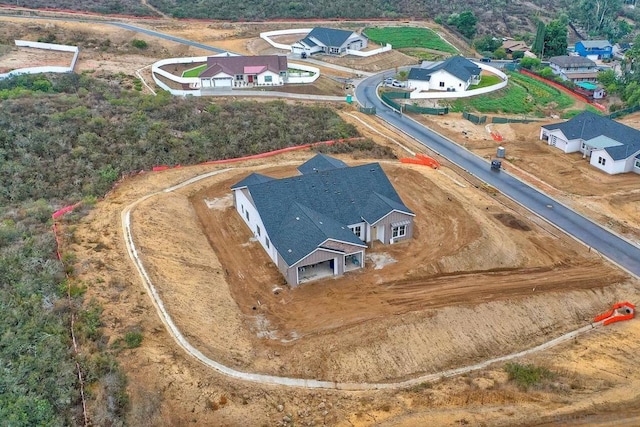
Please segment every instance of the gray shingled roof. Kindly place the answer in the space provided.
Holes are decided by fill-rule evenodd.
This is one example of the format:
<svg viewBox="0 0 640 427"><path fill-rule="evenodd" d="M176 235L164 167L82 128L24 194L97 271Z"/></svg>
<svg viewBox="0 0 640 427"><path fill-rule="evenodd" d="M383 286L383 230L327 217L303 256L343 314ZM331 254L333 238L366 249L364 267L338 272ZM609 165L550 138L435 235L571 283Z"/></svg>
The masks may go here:
<svg viewBox="0 0 640 427"><path fill-rule="evenodd" d="M348 167L348 165L340 160L320 153L315 156L307 161L297 168L300 173L304 174L322 171L330 170L331 169Z"/></svg>
<svg viewBox="0 0 640 427"><path fill-rule="evenodd" d="M427 69L423 68L420 68L414 67L410 69L408 76L408 80L414 80L429 81L431 77L431 71Z"/></svg>
<svg viewBox="0 0 640 427"><path fill-rule="evenodd" d="M607 40L581 40L580 43L586 48L598 48L603 49L607 47L611 47L613 45Z"/></svg>
<svg viewBox="0 0 640 427"><path fill-rule="evenodd" d="M416 71L415 74L416 78L411 78L411 72L413 72L414 68L411 69L409 79L424 80L428 80L425 76L430 75L439 70L443 70L463 81L468 81L473 76L480 75L481 71L480 67L479 67L471 61L461 56L453 56L428 68L423 68L424 72ZM420 70L419 68L414 70Z"/></svg>
<svg viewBox="0 0 640 427"><path fill-rule="evenodd" d="M413 215L412 211L405 206L379 164L373 163L360 166L337 168L314 173L247 185L249 191L272 243L288 265L292 265L310 253L329 238L360 245L365 244L348 229L348 225L359 223L365 220L374 222L395 210ZM239 188L238 183L231 188Z"/></svg>
<svg viewBox="0 0 640 427"><path fill-rule="evenodd" d="M226 74L233 75L245 74L244 67L260 66L264 66L269 70L275 73L287 71L288 67L287 57L282 55L259 55L257 56L226 56L222 57L212 56L207 58L207 68L200 73L199 77L213 77L223 70Z"/></svg>
<svg viewBox="0 0 640 427"><path fill-rule="evenodd" d="M557 56L549 58L549 62L557 65L562 68L569 68L567 67L575 68L588 67L588 68L596 66L595 62L585 57L579 56L570 56Z"/></svg>
<svg viewBox="0 0 640 427"><path fill-rule="evenodd" d="M611 155L614 160L620 160L628 157L640 149L640 131L605 117L599 115L589 111L584 111L566 122L547 125L543 126L546 130L560 130L569 140L580 139L587 141L595 138L599 136L605 136L622 144L618 146L606 147L605 150Z"/></svg>
<svg viewBox="0 0 640 427"><path fill-rule="evenodd" d="M309 37L306 37L300 41L310 47L314 47L318 45L312 40Z"/></svg>
<svg viewBox="0 0 640 427"><path fill-rule="evenodd" d="M353 33L353 31L342 30L330 28L322 27L315 27L307 36L307 38L312 37L316 39L328 47L341 47L345 42Z"/></svg>
<svg viewBox="0 0 640 427"><path fill-rule="evenodd" d="M258 184L270 181L275 179L261 174L255 173L251 173L251 174L233 186L232 189L236 189L240 188L245 187L252 184Z"/></svg>
<svg viewBox="0 0 640 427"><path fill-rule="evenodd" d="M626 159L640 151L640 141L635 141L635 142L617 146L606 147L604 150L611 156L613 160L621 160Z"/></svg>

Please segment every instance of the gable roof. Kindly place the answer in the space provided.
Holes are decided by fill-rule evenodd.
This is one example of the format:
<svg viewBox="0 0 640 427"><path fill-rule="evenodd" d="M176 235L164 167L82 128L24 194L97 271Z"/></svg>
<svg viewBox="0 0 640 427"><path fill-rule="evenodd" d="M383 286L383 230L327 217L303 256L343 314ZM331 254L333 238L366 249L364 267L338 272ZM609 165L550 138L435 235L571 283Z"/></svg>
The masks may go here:
<svg viewBox="0 0 640 427"><path fill-rule="evenodd" d="M576 45L579 43L583 45L586 48L590 48L603 49L608 47L612 47L612 44L607 40L582 40L578 42L577 41Z"/></svg>
<svg viewBox="0 0 640 427"><path fill-rule="evenodd" d="M595 140L595 142L606 141L602 138L596 139L603 136L609 139L608 143L618 142L621 145L611 145L603 148L615 160L619 160L627 158L640 149L640 131L608 118L601 116L589 111L584 111L566 122L547 125L542 127L548 130L560 130L569 140L580 139L586 141Z"/></svg>
<svg viewBox="0 0 640 427"><path fill-rule="evenodd" d="M287 57L282 55L260 55L258 56L231 56L221 57L211 56L207 58L207 68L200 73L199 77L212 77L222 72L230 75L251 74L255 74L263 72L267 70L278 73L288 70Z"/></svg>
<svg viewBox="0 0 640 427"><path fill-rule="evenodd" d="M503 42L501 47L507 50L516 51L524 51L530 49L524 41L511 40L507 40Z"/></svg>
<svg viewBox="0 0 640 427"><path fill-rule="evenodd" d="M305 174L321 171L325 171L331 169L348 167L348 165L340 160L320 153L315 156L304 163L297 168L300 173Z"/></svg>
<svg viewBox="0 0 640 427"><path fill-rule="evenodd" d="M420 77L416 80L428 80L425 77L441 70L445 71L450 74L463 81L467 81L474 76L480 75L481 69L471 61L461 56L453 56L428 68L424 68L425 73L419 72L414 72L414 76Z"/></svg>
<svg viewBox="0 0 640 427"><path fill-rule="evenodd" d="M423 68L414 67L410 69L408 76L408 80L416 80L429 81L431 77L431 71L427 69Z"/></svg>
<svg viewBox="0 0 640 427"><path fill-rule="evenodd" d="M339 47L343 45L354 33L353 31L342 30L324 27L315 27L307 36L305 39L313 37L314 38L326 46L331 47Z"/></svg>
<svg viewBox="0 0 640 427"><path fill-rule="evenodd" d="M564 56L557 56L549 58L549 62L557 65L561 68L576 67L595 67L596 65L594 61L585 57L579 56L570 56L566 55Z"/></svg>
<svg viewBox="0 0 640 427"><path fill-rule="evenodd" d="M395 210L414 216L413 212L405 206L378 162L354 167L340 167L308 174L247 185L248 190L259 213L265 228L275 248L289 266L294 264L330 239L346 242L354 245L365 246L362 241L349 230L348 225L378 220ZM246 179L231 187L237 190ZM362 194L370 196L362 198Z"/></svg>
<svg viewBox="0 0 640 427"><path fill-rule="evenodd" d="M249 185L262 183L270 181L275 179L261 174L256 173L252 173L245 178L234 185L231 189L237 189L245 187Z"/></svg>

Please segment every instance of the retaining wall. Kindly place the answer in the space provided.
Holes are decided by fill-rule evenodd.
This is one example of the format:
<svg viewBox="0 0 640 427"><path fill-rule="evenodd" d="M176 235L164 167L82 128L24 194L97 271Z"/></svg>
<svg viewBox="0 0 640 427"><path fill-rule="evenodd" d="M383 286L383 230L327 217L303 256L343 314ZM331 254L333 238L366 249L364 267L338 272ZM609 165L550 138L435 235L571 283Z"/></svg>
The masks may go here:
<svg viewBox="0 0 640 427"><path fill-rule="evenodd" d="M27 47L39 49L61 51L74 53L70 66L49 66L27 67L13 70L8 73L0 74L0 79L2 79L22 74L58 73L64 73L73 72L79 55L79 48L75 46L37 42L21 40L15 40L15 45L21 47Z"/></svg>
<svg viewBox="0 0 640 427"><path fill-rule="evenodd" d="M360 51L348 49L346 51L347 54L362 57L368 57L384 52L392 50L392 45L387 43L386 45L377 49L372 50L368 51Z"/></svg>
<svg viewBox="0 0 640 427"><path fill-rule="evenodd" d="M301 34L307 34L312 31L312 28L303 28L301 29L291 29L279 30L264 32L260 33L260 37L274 47L280 49L291 51L291 46L287 44L278 43L273 40L269 37L282 35Z"/></svg>
<svg viewBox="0 0 640 427"><path fill-rule="evenodd" d="M458 92L435 91L431 92L423 92L417 91L411 92L410 97L412 99L452 99L470 97L492 92L504 88L508 83L508 76L503 72L486 64L478 62L473 63L482 69L490 72L500 77L503 81L495 85L481 88Z"/></svg>

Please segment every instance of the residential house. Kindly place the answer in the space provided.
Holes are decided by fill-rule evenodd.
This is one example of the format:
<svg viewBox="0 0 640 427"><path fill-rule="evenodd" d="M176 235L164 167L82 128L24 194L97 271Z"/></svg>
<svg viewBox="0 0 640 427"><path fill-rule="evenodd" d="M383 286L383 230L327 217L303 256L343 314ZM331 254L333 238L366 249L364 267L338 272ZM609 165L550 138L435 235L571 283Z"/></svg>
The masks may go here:
<svg viewBox="0 0 640 427"><path fill-rule="evenodd" d="M579 82L583 81L588 82L597 82L597 77L598 69L594 61L582 56L557 56L549 58L549 64L554 74L558 75L564 80L575 82Z"/></svg>
<svg viewBox="0 0 640 427"><path fill-rule="evenodd" d="M610 119L588 111L585 111L565 122L541 126L540 139L548 141L549 145L554 146L566 153L581 152L585 158L589 158L591 165L609 174L615 174L629 172L634 172L640 174L640 131Z"/></svg>
<svg viewBox="0 0 640 427"><path fill-rule="evenodd" d="M348 50L361 50L367 47L368 43L368 38L361 34L351 31L322 27L315 27L306 37L296 42L291 45L292 53L310 55L316 53L322 53L336 55L344 54Z"/></svg>
<svg viewBox="0 0 640 427"><path fill-rule="evenodd" d="M613 55L613 45L607 40L582 40L575 43L575 52L579 54L582 57L586 57L592 60L611 59Z"/></svg>
<svg viewBox="0 0 640 427"><path fill-rule="evenodd" d="M207 68L199 74L202 88L228 88L254 86L275 86L285 84L287 77L288 64L286 56L278 55L263 55L259 56L212 56L207 58Z"/></svg>
<svg viewBox="0 0 640 427"><path fill-rule="evenodd" d="M511 55L515 52L525 52L529 50L529 48L526 43L522 41L512 40L504 40L501 47L504 48L507 54Z"/></svg>
<svg viewBox="0 0 640 427"><path fill-rule="evenodd" d="M444 61L434 64L430 64L425 67L417 67L411 68L408 77L407 87L411 90L427 91L431 90L444 91L465 91L471 85L480 83L480 78L481 68L473 62L461 56L453 56Z"/></svg>
<svg viewBox="0 0 640 427"><path fill-rule="evenodd" d="M299 167L300 175L278 179L254 173L232 186L235 208L289 284L294 287L303 282L323 277L340 276L346 272L364 267L366 246L377 240L383 244L392 244L412 238L414 213L404 204L379 164L374 163L351 167L336 159L319 154Z"/></svg>
<svg viewBox="0 0 640 427"><path fill-rule="evenodd" d="M601 99L605 97L606 93L605 89L593 83L587 82L577 82L574 91L579 94L592 99Z"/></svg>

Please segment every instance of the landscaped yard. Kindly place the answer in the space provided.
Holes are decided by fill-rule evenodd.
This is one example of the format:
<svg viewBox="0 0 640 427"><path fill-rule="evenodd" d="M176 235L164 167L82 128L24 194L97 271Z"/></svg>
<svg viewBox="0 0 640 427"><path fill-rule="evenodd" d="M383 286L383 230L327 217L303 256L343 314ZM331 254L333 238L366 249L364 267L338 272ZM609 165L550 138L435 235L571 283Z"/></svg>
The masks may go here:
<svg viewBox="0 0 640 427"><path fill-rule="evenodd" d="M208 64L204 64L184 71L181 77L198 77L200 73L206 69Z"/></svg>
<svg viewBox="0 0 640 427"><path fill-rule="evenodd" d="M480 96L456 99L451 104L451 110L456 112L465 111L476 111L482 113L524 114L529 113L545 115L544 110L552 109L558 112L574 105L574 99L557 89L531 78L518 73L509 73L509 83L507 87L501 90ZM484 82L487 77L483 77L483 79L478 87L487 86Z"/></svg>
<svg viewBox="0 0 640 427"><path fill-rule="evenodd" d="M378 44L383 44L390 43L394 49L409 48L427 48L449 53L457 53L456 49L445 41L433 31L427 28L413 27L369 27L362 32L372 41Z"/></svg>

